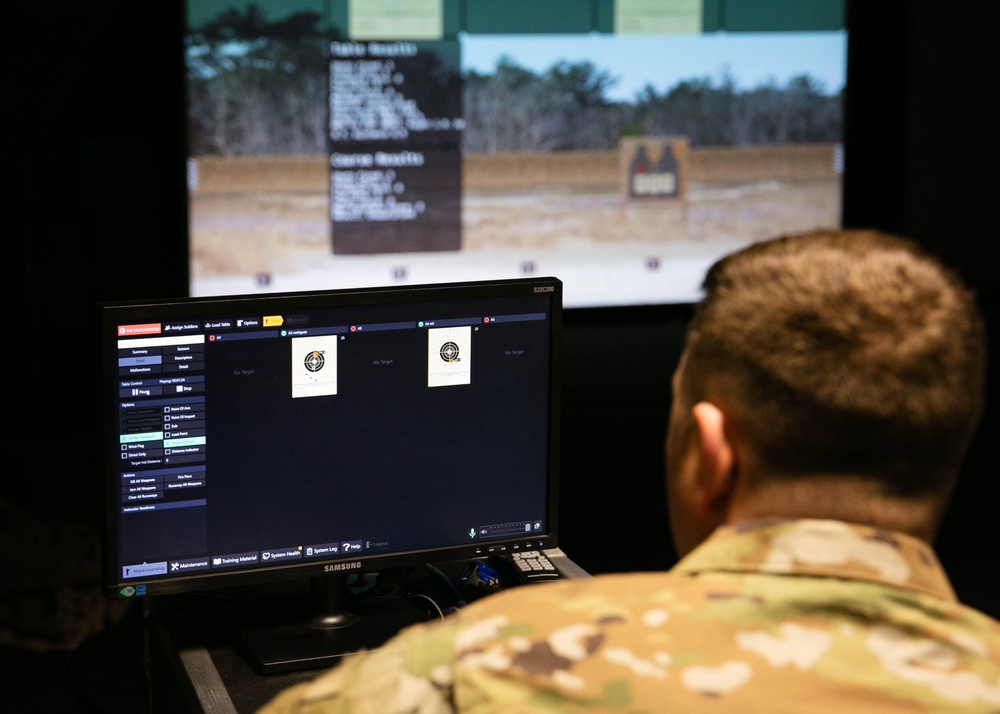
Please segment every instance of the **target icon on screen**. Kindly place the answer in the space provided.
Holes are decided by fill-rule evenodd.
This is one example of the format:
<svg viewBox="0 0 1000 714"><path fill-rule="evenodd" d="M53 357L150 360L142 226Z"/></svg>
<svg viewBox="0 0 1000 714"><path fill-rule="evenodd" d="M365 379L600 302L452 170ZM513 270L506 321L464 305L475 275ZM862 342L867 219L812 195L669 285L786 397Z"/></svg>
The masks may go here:
<svg viewBox="0 0 1000 714"><path fill-rule="evenodd" d="M314 373L319 371L325 366L325 358L322 352L317 350L313 350L308 353L304 359L304 367L310 372Z"/></svg>
<svg viewBox="0 0 1000 714"><path fill-rule="evenodd" d="M442 360L449 363L453 363L458 361L460 352L459 347L454 341L447 341L441 347L439 353Z"/></svg>

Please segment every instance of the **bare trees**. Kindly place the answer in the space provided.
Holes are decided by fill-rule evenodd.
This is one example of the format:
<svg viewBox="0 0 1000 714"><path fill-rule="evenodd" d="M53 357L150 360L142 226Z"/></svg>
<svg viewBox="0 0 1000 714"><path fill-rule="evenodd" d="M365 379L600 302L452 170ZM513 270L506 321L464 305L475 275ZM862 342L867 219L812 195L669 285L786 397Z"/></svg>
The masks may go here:
<svg viewBox="0 0 1000 714"><path fill-rule="evenodd" d="M323 36L319 29L319 16L314 13L300 13L278 23L268 23L252 4L242 13L235 10L227 11L186 38L186 55L188 99L188 137L192 154L247 155L276 153L291 154L325 153L327 65L323 55Z"/></svg>
<svg viewBox="0 0 1000 714"><path fill-rule="evenodd" d="M492 153L500 151L518 151L535 152L605 148L616 145L619 129L618 108L604 97L614 81L606 71L600 71L590 62L576 63L558 62L540 76L521 67L507 56L498 62L495 72L490 75L471 72L465 77L464 108L466 123L464 142L465 150L474 153Z"/></svg>
<svg viewBox="0 0 1000 714"><path fill-rule="evenodd" d="M475 152L611 149L617 147L620 136L630 134L685 135L693 146L739 146L765 144L832 142L841 141L841 95L827 96L816 82L806 75L795 77L784 88L772 83L749 90L740 90L728 72L716 84L709 78L688 79L661 93L649 84L630 102L612 102L605 97L615 82L608 72L597 69L591 62L559 62L540 75L518 66L509 58L502 58L492 75L472 73L465 80L466 151Z"/></svg>

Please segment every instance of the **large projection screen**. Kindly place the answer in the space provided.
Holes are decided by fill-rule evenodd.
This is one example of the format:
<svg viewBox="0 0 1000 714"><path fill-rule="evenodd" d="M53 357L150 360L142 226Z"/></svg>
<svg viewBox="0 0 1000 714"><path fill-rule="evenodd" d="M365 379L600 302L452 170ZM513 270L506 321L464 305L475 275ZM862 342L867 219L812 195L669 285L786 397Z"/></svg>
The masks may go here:
<svg viewBox="0 0 1000 714"><path fill-rule="evenodd" d="M186 39L190 294L198 296L556 275L564 282L567 308L678 303L694 301L705 267L728 250L779 234L841 225L843 155L842 136L847 44L843 0L811 3L804 7L775 0L646 2L639 0L402 0L391 3L368 0L186 0Z"/></svg>

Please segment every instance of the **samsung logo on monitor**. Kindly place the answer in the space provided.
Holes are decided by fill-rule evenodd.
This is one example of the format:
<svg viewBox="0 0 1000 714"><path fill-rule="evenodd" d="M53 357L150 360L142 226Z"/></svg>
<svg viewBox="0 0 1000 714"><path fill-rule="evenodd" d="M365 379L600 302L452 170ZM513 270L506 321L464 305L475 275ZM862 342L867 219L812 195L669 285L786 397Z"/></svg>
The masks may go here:
<svg viewBox="0 0 1000 714"><path fill-rule="evenodd" d="M350 570L359 570L363 567L361 561L354 561L352 562L331 564L324 567L324 572L334 572Z"/></svg>

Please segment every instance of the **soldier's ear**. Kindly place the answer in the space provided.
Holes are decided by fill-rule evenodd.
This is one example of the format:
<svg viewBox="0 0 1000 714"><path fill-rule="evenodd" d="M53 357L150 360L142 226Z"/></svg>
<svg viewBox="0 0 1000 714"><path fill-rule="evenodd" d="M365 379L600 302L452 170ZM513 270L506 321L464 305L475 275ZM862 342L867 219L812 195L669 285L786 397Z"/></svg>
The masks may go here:
<svg viewBox="0 0 1000 714"><path fill-rule="evenodd" d="M694 494L697 506L704 517L718 519L719 525L724 521L735 486L735 450L727 436L725 415L717 406L709 402L702 401L694 405L692 411L697 431L699 459L696 490Z"/></svg>

